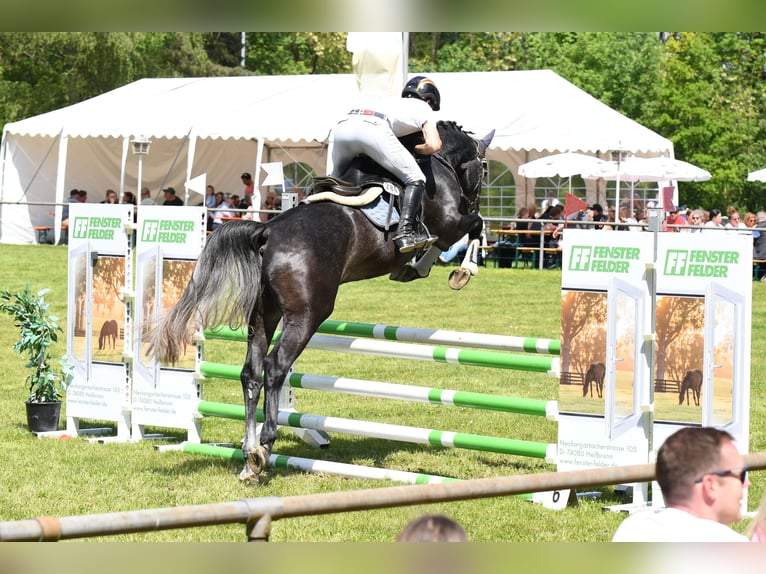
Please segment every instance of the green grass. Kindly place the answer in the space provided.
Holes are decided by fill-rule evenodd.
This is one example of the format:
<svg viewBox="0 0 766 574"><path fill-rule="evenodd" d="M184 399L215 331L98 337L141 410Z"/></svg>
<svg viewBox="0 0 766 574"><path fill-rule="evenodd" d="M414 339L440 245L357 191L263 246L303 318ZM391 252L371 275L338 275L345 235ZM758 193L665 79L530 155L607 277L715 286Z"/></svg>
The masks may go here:
<svg viewBox="0 0 766 574"><path fill-rule="evenodd" d="M150 442L131 444L92 444L85 440L39 440L27 431L23 402L26 397L24 361L10 349L17 335L9 316L0 316L0 443L4 446L0 460L0 520L20 520L42 515L64 516L227 501L259 496L282 496L388 486L392 484L271 469L259 487L246 487L238 482L239 463L176 452L157 453ZM342 286L334 314L335 319L491 333L559 338L561 272L486 268L460 293L447 288L448 268L436 268L429 279L401 285L383 278ZM610 488L604 488L599 499L581 499L579 507L555 512L515 497L501 498L279 520L273 525L271 541L299 542L348 541L391 541L409 519L424 512L443 512L460 521L473 541L551 542L556 541L608 541L624 515L603 511L601 507L625 502ZM274 451L285 454L450 476L464 479L550 471L556 468L537 459L334 435L329 449L318 451L300 442L291 431L282 428ZM558 380L541 374L387 359L307 350L297 363L297 371L553 400L558 398ZM297 390L297 407L301 412L556 443L556 424L541 418ZM21 289L28 282L33 290L48 287L52 311L66 320L66 248L50 246L2 246L0 256L3 272L2 288ZM753 283L751 452L765 450L763 390L766 358L760 351L766 338L766 284ZM243 524L111 537L120 541L243 541L246 535ZM244 427L237 421L206 419L201 427L204 441L240 443ZM210 380L204 386L204 399L241 404L241 389L235 381ZM245 355L242 343L208 342L206 359L239 364ZM756 506L763 490L761 473L754 473L749 508ZM170 429L158 429L177 441L185 439L183 433ZM54 352L65 351L63 339ZM103 422L87 421L94 426L104 426Z"/></svg>

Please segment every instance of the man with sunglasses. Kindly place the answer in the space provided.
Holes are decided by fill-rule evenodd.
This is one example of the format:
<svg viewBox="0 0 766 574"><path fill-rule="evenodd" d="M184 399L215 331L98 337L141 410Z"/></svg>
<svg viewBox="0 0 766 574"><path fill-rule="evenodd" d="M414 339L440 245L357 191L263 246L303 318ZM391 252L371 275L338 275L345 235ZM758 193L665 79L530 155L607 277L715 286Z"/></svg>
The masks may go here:
<svg viewBox="0 0 766 574"><path fill-rule="evenodd" d="M728 432L710 427L685 427L667 438L657 453L656 479L660 486L666 507L660 510L646 510L634 514L625 519L615 533L612 540L616 542L748 542L747 538L728 527L741 519L742 501L744 489L750 486L744 462L734 443L734 439Z"/></svg>

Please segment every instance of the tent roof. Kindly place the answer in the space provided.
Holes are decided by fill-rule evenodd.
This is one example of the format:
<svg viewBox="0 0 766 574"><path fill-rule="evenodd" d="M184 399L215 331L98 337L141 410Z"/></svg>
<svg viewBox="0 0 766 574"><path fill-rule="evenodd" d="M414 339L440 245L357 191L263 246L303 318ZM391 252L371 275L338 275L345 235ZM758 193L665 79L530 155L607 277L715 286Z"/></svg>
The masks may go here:
<svg viewBox="0 0 766 574"><path fill-rule="evenodd" d="M354 74L337 75L247 76L240 77L143 79L74 105L6 125L4 132L19 135L56 137L60 132L73 137L117 137L182 138L191 133L201 138L259 138L283 144L325 141L335 121L354 105L358 92ZM443 73L428 74L439 86L442 96L441 118L453 120L479 135L496 130L491 148L504 150L571 151L594 153L620 149L650 155L672 155L672 142L615 111L550 70L532 71Z"/></svg>

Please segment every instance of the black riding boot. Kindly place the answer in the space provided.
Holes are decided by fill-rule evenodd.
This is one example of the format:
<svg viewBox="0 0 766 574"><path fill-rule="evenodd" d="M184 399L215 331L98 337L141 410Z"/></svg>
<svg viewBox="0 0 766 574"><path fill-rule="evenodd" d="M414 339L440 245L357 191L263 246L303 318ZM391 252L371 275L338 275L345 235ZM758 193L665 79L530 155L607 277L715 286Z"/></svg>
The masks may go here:
<svg viewBox="0 0 766 574"><path fill-rule="evenodd" d="M397 231L393 239L401 253L406 253L417 249L421 249L434 243L439 238L420 233L417 218L421 206L425 185L423 181L417 181L406 186L402 203L402 208Z"/></svg>

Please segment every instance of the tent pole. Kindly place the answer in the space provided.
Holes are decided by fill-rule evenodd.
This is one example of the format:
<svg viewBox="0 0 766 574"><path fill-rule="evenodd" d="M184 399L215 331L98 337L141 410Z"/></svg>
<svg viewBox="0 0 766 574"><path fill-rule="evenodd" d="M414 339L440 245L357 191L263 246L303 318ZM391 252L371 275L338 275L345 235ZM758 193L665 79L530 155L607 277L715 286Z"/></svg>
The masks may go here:
<svg viewBox="0 0 766 574"><path fill-rule="evenodd" d="M58 244L60 240L63 210L64 190L68 149L68 135L63 134L63 128L60 136L58 150L56 185L55 191L54 228L54 244Z"/></svg>
<svg viewBox="0 0 766 574"><path fill-rule="evenodd" d="M129 136L123 137L120 182L120 191L118 204L124 203L125 182L126 174L126 167L128 154L129 142ZM136 197L140 200L140 188L136 193ZM139 174L138 181L141 181Z"/></svg>

